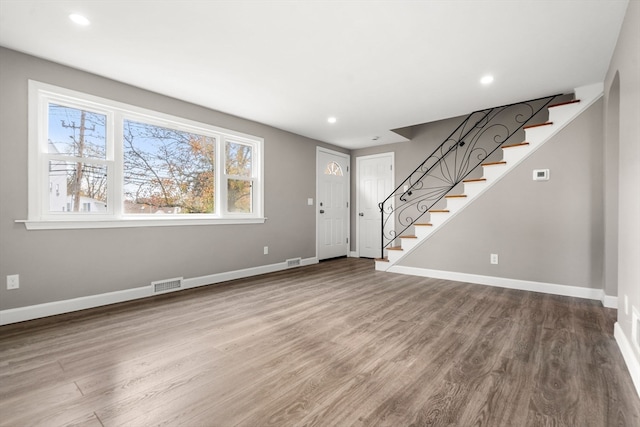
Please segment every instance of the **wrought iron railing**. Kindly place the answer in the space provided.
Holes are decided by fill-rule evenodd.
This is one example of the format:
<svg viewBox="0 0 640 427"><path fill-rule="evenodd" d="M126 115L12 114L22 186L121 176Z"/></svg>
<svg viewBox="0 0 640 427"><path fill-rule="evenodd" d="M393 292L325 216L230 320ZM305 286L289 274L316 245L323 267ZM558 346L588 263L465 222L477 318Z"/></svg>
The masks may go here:
<svg viewBox="0 0 640 427"><path fill-rule="evenodd" d="M468 115L458 127L383 201L379 203L382 219L381 223L382 233L381 257L384 257L384 250L391 245L451 191L539 113L561 94L523 102L476 111Z"/></svg>

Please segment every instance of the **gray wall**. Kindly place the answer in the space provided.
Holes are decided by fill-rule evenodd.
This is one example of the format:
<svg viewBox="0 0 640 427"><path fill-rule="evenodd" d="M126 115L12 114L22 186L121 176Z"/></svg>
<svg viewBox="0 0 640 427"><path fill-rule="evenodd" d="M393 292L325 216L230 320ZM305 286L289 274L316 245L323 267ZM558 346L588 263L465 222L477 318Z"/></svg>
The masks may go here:
<svg viewBox="0 0 640 427"><path fill-rule="evenodd" d="M602 126L603 108L601 99L565 128L455 217L406 258L399 265L439 270L602 289L603 253ZM532 181L532 170L550 168L550 181ZM500 262L497 266L489 263L490 253L498 253Z"/></svg>
<svg viewBox="0 0 640 427"><path fill-rule="evenodd" d="M617 276L619 303L618 323L630 344L632 341L632 312L634 308L640 313L640 114L640 1L630 1L617 44L605 80L605 97L608 129L605 135L607 165L617 171L617 178L607 175L606 190L608 194L619 194L619 199L613 195L609 196L609 200L618 200L617 223L610 219L607 237L610 241L617 242ZM640 368L640 352L637 347L631 346L636 358L636 369ZM625 297L629 303L625 307ZM640 384L635 385L640 389Z"/></svg>
<svg viewBox="0 0 640 427"><path fill-rule="evenodd" d="M458 125L463 121L464 117L458 117L414 126L406 129L412 137L411 141L402 143L384 145L354 150L351 155L351 194L354 195L351 213L351 250L356 251L357 245L356 226L357 216L355 199L358 175L356 159L359 157L383 153L393 152L395 164L394 173L395 185L397 186L425 159L432 153L435 148L445 140Z"/></svg>
<svg viewBox="0 0 640 427"><path fill-rule="evenodd" d="M462 123L466 116L462 116L434 122L412 126L400 130L405 137L411 137L411 141L402 143L384 145L360 149L352 151L351 161L352 171L351 194L355 195L357 186L357 157L390 152L394 152L395 167L394 171L395 185L399 186L408 175L414 171L419 164L423 161ZM351 213L351 250L356 252L356 229L357 213L354 208ZM540 123L548 120L548 110L545 108L532 118L530 123ZM509 139L508 144L522 142L524 138L524 130L519 130ZM501 150L497 150L485 160L485 162L501 160ZM480 177L482 173L481 167L470 173L469 178ZM571 99L574 97L570 94L556 98L553 103ZM435 206L437 208L444 207L444 199ZM482 140L487 143L487 137ZM485 144L480 145L484 147L489 147ZM513 119L509 113L509 119ZM516 125L510 128L515 129Z"/></svg>
<svg viewBox="0 0 640 427"><path fill-rule="evenodd" d="M307 198L315 198L315 168L316 146L321 145L340 151L344 150L264 125L214 111L0 47L0 277L3 281L0 287L0 310L127 289L146 285L155 280L183 276L187 278L276 263L295 257L309 258L316 256L315 237L315 208L307 205ZM261 137L265 138L265 214L268 219L266 224L130 228L122 229L27 231L23 225L13 221L27 219L27 84L28 78ZM10 274L20 274L20 289L7 291L3 279ZM269 255L263 255L263 246L269 246Z"/></svg>

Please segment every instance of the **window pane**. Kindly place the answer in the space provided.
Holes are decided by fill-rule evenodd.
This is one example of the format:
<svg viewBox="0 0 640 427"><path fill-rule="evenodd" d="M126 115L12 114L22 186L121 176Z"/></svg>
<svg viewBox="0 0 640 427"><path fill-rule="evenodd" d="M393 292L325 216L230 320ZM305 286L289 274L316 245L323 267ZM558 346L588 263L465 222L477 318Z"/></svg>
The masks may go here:
<svg viewBox="0 0 640 427"><path fill-rule="evenodd" d="M106 159L106 116L98 113L49 103L48 154L61 154L76 157Z"/></svg>
<svg viewBox="0 0 640 427"><path fill-rule="evenodd" d="M334 161L328 163L324 171L324 174L327 175L343 176L343 172L341 166L337 163Z"/></svg>
<svg viewBox="0 0 640 427"><path fill-rule="evenodd" d="M73 212L106 213L107 201L107 166L79 162L49 161L49 212Z"/></svg>
<svg viewBox="0 0 640 427"><path fill-rule="evenodd" d="M226 174L231 176L252 177L252 146L250 145L227 141L226 146Z"/></svg>
<svg viewBox="0 0 640 427"><path fill-rule="evenodd" d="M228 179L227 194L227 208L229 212L238 213L252 213L252 182L245 180Z"/></svg>
<svg viewBox="0 0 640 427"><path fill-rule="evenodd" d="M201 213L214 213L214 156L216 138L143 123L125 120L124 129L123 154L125 213L172 213L176 214Z"/></svg>

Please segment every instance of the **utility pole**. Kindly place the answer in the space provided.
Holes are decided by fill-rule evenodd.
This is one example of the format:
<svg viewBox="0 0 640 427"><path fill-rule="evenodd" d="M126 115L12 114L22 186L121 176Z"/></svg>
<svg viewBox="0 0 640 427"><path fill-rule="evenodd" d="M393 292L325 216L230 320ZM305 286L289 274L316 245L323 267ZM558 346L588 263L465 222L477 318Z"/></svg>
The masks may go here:
<svg viewBox="0 0 640 427"><path fill-rule="evenodd" d="M86 111L81 110L80 121L79 127L73 121L68 124L62 121L62 127L74 129L74 135L76 130L80 131L77 141L74 137L74 142L76 143L77 151L76 157L80 159L76 164L75 176L73 177L73 181L71 187L71 192L74 200L73 211L78 212L80 211L81 201L81 193L83 174L83 163L81 159L84 159L85 139L85 133L87 130L91 131L95 131L95 124L92 129L86 129Z"/></svg>

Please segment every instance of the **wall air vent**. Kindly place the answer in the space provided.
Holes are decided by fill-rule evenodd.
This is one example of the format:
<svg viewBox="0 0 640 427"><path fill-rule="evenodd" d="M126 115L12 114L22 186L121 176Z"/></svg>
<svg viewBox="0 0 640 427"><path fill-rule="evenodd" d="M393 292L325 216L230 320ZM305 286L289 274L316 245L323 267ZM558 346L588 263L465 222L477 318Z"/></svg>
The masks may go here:
<svg viewBox="0 0 640 427"><path fill-rule="evenodd" d="M301 265L301 258L297 257L299 258L289 259L287 261L287 268L296 267Z"/></svg>
<svg viewBox="0 0 640 427"><path fill-rule="evenodd" d="M178 289L182 288L182 283L183 277L178 277L180 278L167 279L159 281L152 282L151 284L153 287L155 293L163 292L171 290Z"/></svg>

